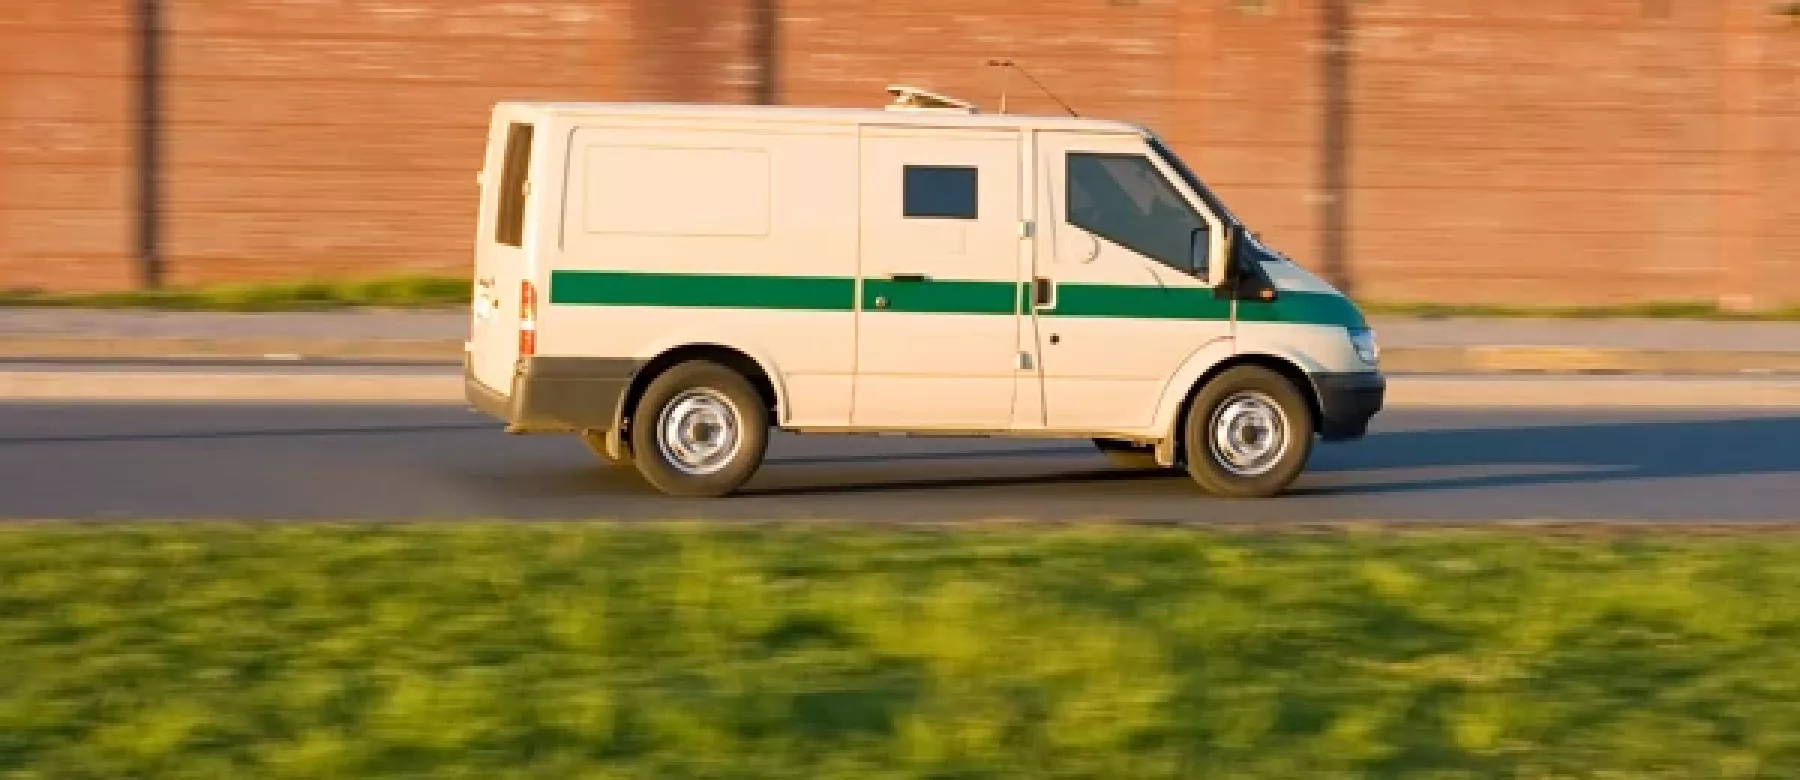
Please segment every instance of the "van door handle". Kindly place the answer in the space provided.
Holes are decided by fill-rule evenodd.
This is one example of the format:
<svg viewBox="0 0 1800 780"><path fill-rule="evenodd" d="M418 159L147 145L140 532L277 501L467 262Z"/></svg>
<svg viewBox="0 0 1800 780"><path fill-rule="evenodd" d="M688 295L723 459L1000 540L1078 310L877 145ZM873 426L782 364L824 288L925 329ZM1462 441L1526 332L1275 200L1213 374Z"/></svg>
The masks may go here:
<svg viewBox="0 0 1800 780"><path fill-rule="evenodd" d="M922 273L889 273L886 279L896 282L921 282L929 280L929 276Z"/></svg>
<svg viewBox="0 0 1800 780"><path fill-rule="evenodd" d="M1043 277L1037 277L1033 279L1034 297L1034 304L1039 307L1049 306L1052 302L1053 294L1053 286L1051 280Z"/></svg>

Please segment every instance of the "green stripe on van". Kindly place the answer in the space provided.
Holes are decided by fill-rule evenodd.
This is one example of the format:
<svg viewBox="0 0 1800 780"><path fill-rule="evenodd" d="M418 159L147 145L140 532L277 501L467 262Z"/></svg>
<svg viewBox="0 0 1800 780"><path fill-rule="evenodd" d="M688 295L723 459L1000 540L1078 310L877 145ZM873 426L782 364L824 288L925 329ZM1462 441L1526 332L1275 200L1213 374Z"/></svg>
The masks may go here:
<svg viewBox="0 0 1800 780"><path fill-rule="evenodd" d="M646 306L697 308L730 308L831 311L852 311L855 294L855 279L841 277L770 276L558 270L551 273L549 303L555 305Z"/></svg>
<svg viewBox="0 0 1800 780"><path fill-rule="evenodd" d="M855 311L857 298L855 278L560 270L552 272L549 299L552 305L643 306L844 312ZM1155 319L1227 319L1230 315L1230 302L1216 298L1208 288L1070 283L1058 286L1053 316ZM901 281L871 279L862 284L861 307L869 312L1005 315L1016 313L1029 285L995 281L957 280ZM1242 321L1360 326L1364 321L1352 302L1333 294L1284 292L1276 302L1245 302L1239 307ZM877 307L877 299L885 299L886 307Z"/></svg>
<svg viewBox="0 0 1800 780"><path fill-rule="evenodd" d="M1281 291L1274 302L1244 301L1239 306L1237 319L1241 322L1259 322L1340 326L1348 328L1363 328L1368 326L1362 312L1346 297L1332 293Z"/></svg>
<svg viewBox="0 0 1800 780"><path fill-rule="evenodd" d="M1075 283L1059 285L1056 291L1055 305L1049 316L1111 318L1221 320L1230 318L1230 300L1218 299L1210 288L1085 284Z"/></svg>
<svg viewBox="0 0 1800 780"><path fill-rule="evenodd" d="M1011 315L1019 310L1021 284L1009 282L962 280L897 281L884 279L866 279L863 285L862 306L865 311L876 312L999 315ZM877 305L878 299L885 299L885 306Z"/></svg>

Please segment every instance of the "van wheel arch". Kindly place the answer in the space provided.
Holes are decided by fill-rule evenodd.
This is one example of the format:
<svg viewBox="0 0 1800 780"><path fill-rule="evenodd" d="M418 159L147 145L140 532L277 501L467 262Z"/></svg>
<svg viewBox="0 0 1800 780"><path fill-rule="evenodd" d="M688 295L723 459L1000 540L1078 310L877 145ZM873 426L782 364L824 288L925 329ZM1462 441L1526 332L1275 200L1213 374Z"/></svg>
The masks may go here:
<svg viewBox="0 0 1800 780"><path fill-rule="evenodd" d="M710 361L732 369L745 378L754 387L769 413L769 420L778 420L779 397L772 379L760 362L743 352L733 348L715 344L689 344L665 351L636 371L615 415L617 422L616 429L622 441L629 441L630 416L648 387L656 378L677 365L698 360Z"/></svg>
<svg viewBox="0 0 1800 780"><path fill-rule="evenodd" d="M1269 354L1244 354L1234 356L1212 367L1194 382L1177 408L1169 439L1174 444L1174 462L1185 463L1186 451L1185 431L1188 417L1195 399L1211 381L1228 370L1240 366L1258 366L1272 371L1289 380L1305 399L1313 430L1318 430L1322 420L1322 406L1315 387L1306 372L1291 361Z"/></svg>

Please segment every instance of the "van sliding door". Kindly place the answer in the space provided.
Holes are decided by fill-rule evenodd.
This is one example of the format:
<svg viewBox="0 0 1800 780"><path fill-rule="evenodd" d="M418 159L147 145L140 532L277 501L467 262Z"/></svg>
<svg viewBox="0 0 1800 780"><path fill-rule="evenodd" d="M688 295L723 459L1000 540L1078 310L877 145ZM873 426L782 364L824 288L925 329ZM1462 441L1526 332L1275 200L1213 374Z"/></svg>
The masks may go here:
<svg viewBox="0 0 1800 780"><path fill-rule="evenodd" d="M864 127L861 138L860 290L853 423L859 427L921 429L942 428L1004 430L1011 428L1015 396L1022 381L1034 381L1036 373L1019 363L1018 345L1022 264L1020 174L1022 140L1016 130Z"/></svg>

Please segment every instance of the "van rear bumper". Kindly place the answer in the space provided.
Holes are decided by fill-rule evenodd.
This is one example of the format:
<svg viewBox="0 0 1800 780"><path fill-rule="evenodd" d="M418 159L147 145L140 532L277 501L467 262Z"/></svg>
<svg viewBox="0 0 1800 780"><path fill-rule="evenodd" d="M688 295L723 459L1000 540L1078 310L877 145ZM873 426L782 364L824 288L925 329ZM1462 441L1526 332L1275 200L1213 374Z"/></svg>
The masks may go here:
<svg viewBox="0 0 1800 780"><path fill-rule="evenodd" d="M465 398L477 410L506 423L509 431L520 433L602 431L609 429L617 418L620 406L640 365L639 361L603 358L533 356L521 359L515 371L510 395L489 386L475 376L470 358L464 357Z"/></svg>
<svg viewBox="0 0 1800 780"><path fill-rule="evenodd" d="M1385 378L1380 372L1366 372L1319 374L1313 376L1321 410L1319 432L1326 441L1353 440L1365 436L1370 420L1382 409L1385 398Z"/></svg>
<svg viewBox="0 0 1800 780"><path fill-rule="evenodd" d="M466 353L463 361L464 375L463 379L465 398L473 408L482 413L508 423L512 415L510 398L479 380L475 375L470 357Z"/></svg>

